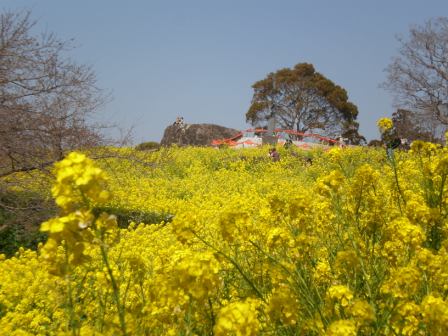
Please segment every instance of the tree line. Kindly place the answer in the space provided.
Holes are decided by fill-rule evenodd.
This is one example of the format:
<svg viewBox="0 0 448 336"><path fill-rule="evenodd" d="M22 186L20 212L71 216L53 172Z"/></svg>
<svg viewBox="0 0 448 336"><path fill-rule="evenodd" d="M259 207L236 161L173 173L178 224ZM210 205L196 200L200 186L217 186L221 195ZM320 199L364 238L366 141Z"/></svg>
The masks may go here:
<svg viewBox="0 0 448 336"><path fill-rule="evenodd" d="M412 26L407 37L398 37L399 53L386 68L387 78L381 86L393 94L397 110L392 115L397 136L412 141L418 139L435 142L442 142L448 125L448 17L432 18L420 26ZM357 121L358 109L348 98L347 91L315 70L312 64L300 63L291 68L286 68L270 73L263 79L252 84L253 96L251 104L246 114L246 120L255 126L266 127L273 119L278 126L303 132L316 132L326 136L346 138L350 144L363 144L366 140L358 131L359 125Z"/></svg>
<svg viewBox="0 0 448 336"><path fill-rule="evenodd" d="M77 63L68 56L73 47L72 40L65 41L50 33L38 34L34 31L36 22L32 20L30 11L17 11L7 11L0 14L0 121L0 175L42 167L63 157L67 151L77 148L97 146L105 143L105 136L101 131L104 125L94 124L91 118L108 99L107 94L98 87L95 72L90 66ZM397 110L392 114L399 136L410 140L421 139L441 142L448 125L448 17L429 19L421 26L411 26L408 36L398 38L399 48L398 53L386 69L387 77L382 86L393 94ZM352 144L364 144L366 139L359 133L358 107L349 101L347 91L320 73L310 63L299 63L291 68L284 68L268 74L265 78L254 83L252 100L245 119L255 127L265 127L274 120L279 127L305 132L313 132L330 137L344 137Z"/></svg>
<svg viewBox="0 0 448 336"><path fill-rule="evenodd" d="M2 178L18 172L44 171L72 150L99 146L110 143L103 131L106 126L93 122L93 117L109 99L108 93L98 87L96 74L92 67L77 62L69 56L74 47L72 40L62 40L52 33L38 34L30 10L0 12L0 245L5 241L11 241L9 234L15 235L18 227L10 224L30 225L42 222L41 214L48 215L51 205L35 195L25 195L12 192L10 187L14 180ZM398 136L412 140L418 139L441 142L448 125L448 17L433 18L420 26L411 26L408 36L398 39L399 49L398 54L386 69L387 78L382 85L394 95L397 109L392 115ZM343 137L351 144L363 144L367 141L359 132L358 107L349 100L347 91L317 71L313 65L308 63L299 64L272 72L252 85L254 95L245 117L255 127L266 127L274 121L278 127L319 134L330 137Z"/></svg>

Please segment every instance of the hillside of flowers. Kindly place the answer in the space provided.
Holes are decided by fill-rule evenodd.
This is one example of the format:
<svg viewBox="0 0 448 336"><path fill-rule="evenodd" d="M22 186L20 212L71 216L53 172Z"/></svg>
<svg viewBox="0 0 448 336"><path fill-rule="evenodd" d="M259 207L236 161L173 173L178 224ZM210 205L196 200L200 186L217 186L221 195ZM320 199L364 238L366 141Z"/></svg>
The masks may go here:
<svg viewBox="0 0 448 336"><path fill-rule="evenodd" d="M0 257L0 329L2 335L370 335L448 335L448 148L416 140L409 151L396 150L391 156L382 148L352 147L304 152L297 149L280 149L280 161L272 162L267 155L268 148L238 150L203 148L167 148L151 153L138 153L131 149L116 149L116 158L92 160L93 153L72 153L55 165L51 194L59 208L59 215L41 224L41 231L48 233L48 240L35 251L21 249L13 258ZM132 222L126 227L117 224L117 212L124 210L155 214L152 222Z"/></svg>

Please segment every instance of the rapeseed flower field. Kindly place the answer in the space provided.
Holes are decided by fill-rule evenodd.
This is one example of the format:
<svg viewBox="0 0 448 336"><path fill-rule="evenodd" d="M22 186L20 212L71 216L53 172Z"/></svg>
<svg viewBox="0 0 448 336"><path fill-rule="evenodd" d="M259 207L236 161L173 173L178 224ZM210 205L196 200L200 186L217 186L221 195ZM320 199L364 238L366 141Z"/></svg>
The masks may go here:
<svg viewBox="0 0 448 336"><path fill-rule="evenodd" d="M21 249L13 258L0 257L0 334L6 335L358 335L448 335L448 148L416 140L408 152L396 151L390 158L383 149L357 147L303 152L291 149L280 149L281 160L273 163L267 155L267 148L241 150L202 148L167 148L148 154L140 154L131 149L114 149L121 157L132 154L140 160L105 159L92 161L87 153L72 153L55 165L51 193L60 209L58 216L42 223L41 230L48 233L49 239L35 251ZM166 219L155 223L131 222L127 228L119 228L114 208L163 214Z"/></svg>

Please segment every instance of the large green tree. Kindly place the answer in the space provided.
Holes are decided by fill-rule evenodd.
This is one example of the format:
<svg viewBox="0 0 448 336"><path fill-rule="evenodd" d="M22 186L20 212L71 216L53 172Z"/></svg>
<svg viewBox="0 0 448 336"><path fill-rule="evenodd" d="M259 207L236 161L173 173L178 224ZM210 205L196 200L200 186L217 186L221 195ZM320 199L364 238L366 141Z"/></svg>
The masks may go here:
<svg viewBox="0 0 448 336"><path fill-rule="evenodd" d="M358 144L366 141L358 132L359 125L356 121L358 110L356 106L348 100L348 96L346 90L336 84L315 70L312 64L300 63L291 68L285 68L269 74L263 79L252 85L254 92L251 105L246 114L246 120L254 126L264 127L268 122L274 118L277 125L283 128L296 130L300 132L315 132L325 136L336 137L341 136L348 139L351 144Z"/></svg>

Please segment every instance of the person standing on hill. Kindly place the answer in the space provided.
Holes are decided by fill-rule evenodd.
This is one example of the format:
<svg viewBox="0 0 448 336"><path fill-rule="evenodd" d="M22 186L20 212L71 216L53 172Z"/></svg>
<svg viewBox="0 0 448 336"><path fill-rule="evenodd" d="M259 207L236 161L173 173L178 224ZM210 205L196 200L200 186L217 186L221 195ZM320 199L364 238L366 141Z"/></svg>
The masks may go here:
<svg viewBox="0 0 448 336"><path fill-rule="evenodd" d="M398 148L401 144L401 140L398 136L397 131L393 124L392 120L388 118L381 118L377 123L380 131L382 140L386 148L386 152L388 159L392 160L394 154L393 150Z"/></svg>
<svg viewBox="0 0 448 336"><path fill-rule="evenodd" d="M280 156L275 147L273 147L269 149L269 156L273 162L276 162L280 160Z"/></svg>

